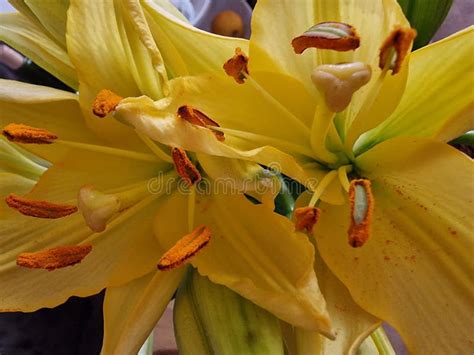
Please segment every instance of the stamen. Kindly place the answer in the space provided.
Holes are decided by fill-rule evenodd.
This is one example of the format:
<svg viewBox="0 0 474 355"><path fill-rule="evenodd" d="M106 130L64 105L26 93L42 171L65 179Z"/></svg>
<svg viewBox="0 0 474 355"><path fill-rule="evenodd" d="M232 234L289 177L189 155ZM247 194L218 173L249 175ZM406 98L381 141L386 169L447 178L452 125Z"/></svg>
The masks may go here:
<svg viewBox="0 0 474 355"><path fill-rule="evenodd" d="M390 69L392 70L392 76L400 71L402 64L405 58L410 51L413 41L417 34L416 30L409 28L404 28L398 27L392 31L382 45L380 49L379 67L383 70Z"/></svg>
<svg viewBox="0 0 474 355"><path fill-rule="evenodd" d="M190 187L201 180L201 176L198 170L191 161L188 157L185 150L178 148L174 147L172 150L172 156L176 169L177 173L179 174L181 178L187 182Z"/></svg>
<svg viewBox="0 0 474 355"><path fill-rule="evenodd" d="M45 269L49 271L74 265L79 263L92 251L92 245L77 245L75 246L61 246L38 252L32 253L21 253L17 258L17 265L23 267L30 268Z"/></svg>
<svg viewBox="0 0 474 355"><path fill-rule="evenodd" d="M194 229L194 230L189 234L180 239L175 245L162 256L157 266L161 270L168 270L176 268L184 263L209 243L211 236L211 232L209 228L203 225L202 225Z"/></svg>
<svg viewBox="0 0 474 355"><path fill-rule="evenodd" d="M351 224L348 231L349 243L352 247L361 247L369 239L374 202L371 187L371 181L364 179L351 180L349 191L349 199L351 207Z"/></svg>
<svg viewBox="0 0 474 355"><path fill-rule="evenodd" d="M189 122L189 123L197 125L203 127L208 128L208 126L215 127L220 127L220 125L216 122L200 111L195 109L188 105L183 106L179 107L177 112L177 116ZM213 131L214 134L219 141L224 141L225 137L223 132Z"/></svg>
<svg viewBox="0 0 474 355"><path fill-rule="evenodd" d="M306 230L306 232L312 234L314 226L317 222L319 218L321 212L319 208L309 206L295 209L294 213L295 221L295 229L298 231Z"/></svg>
<svg viewBox="0 0 474 355"><path fill-rule="evenodd" d="M338 175L340 182L342 186L346 192L349 192L350 184L349 179L348 181L347 173L348 173L352 170L352 166L351 165L347 165L345 166L341 166L338 170Z"/></svg>
<svg viewBox="0 0 474 355"><path fill-rule="evenodd" d="M108 114L114 111L116 107L120 102L124 98L107 89L102 89L97 95L92 105L92 110L94 114L99 117L104 117Z"/></svg>
<svg viewBox="0 0 474 355"><path fill-rule="evenodd" d="M54 219L64 217L74 213L77 211L77 207L73 205L69 205L57 204L46 201L38 200L33 200L22 197L15 194L9 194L5 200L8 206L17 210L21 213L27 216L42 218Z"/></svg>
<svg viewBox="0 0 474 355"><path fill-rule="evenodd" d="M352 62L354 63L332 64L321 65L315 68L312 73L311 78L314 84L320 92L324 94L326 104L333 112L341 112L348 106L354 93L371 80L371 69L369 65L361 62Z"/></svg>
<svg viewBox="0 0 474 355"><path fill-rule="evenodd" d="M4 127L2 133L9 141L27 144L51 144L54 140L58 138L57 135L45 129L32 127L22 124L11 123Z"/></svg>
<svg viewBox="0 0 474 355"><path fill-rule="evenodd" d="M293 39L292 43L295 53L300 54L304 52L308 48L329 49L339 51L345 51L354 50L360 46L360 39L356 32L355 28L348 24L336 22L323 22L313 26L300 36Z"/></svg>
<svg viewBox="0 0 474 355"><path fill-rule="evenodd" d="M91 185L87 185L80 188L78 195L78 205L86 223L92 231L99 233L105 231L107 223L114 215L120 211L121 207L121 203L118 197L114 195L108 195L96 190Z"/></svg>
<svg viewBox="0 0 474 355"><path fill-rule="evenodd" d="M317 186L310 201L308 206L310 207L314 207L325 190L334 179L337 175L337 171L336 170L332 170L326 174L321 180L319 184Z"/></svg>
<svg viewBox="0 0 474 355"><path fill-rule="evenodd" d="M246 77L249 73L248 68L248 61L249 59L238 46L235 50L235 55L230 59L223 65L223 69L225 70L226 74L234 78L237 83L242 84L245 82Z"/></svg>

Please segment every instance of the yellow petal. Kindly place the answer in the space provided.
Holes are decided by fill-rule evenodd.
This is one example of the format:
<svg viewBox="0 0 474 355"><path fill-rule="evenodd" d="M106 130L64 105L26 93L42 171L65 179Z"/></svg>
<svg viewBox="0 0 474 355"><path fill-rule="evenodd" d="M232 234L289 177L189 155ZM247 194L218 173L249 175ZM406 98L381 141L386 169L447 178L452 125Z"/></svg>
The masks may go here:
<svg viewBox="0 0 474 355"><path fill-rule="evenodd" d="M331 327L325 306L325 302L319 290L313 269L314 249L303 234L295 233L293 224L286 218L276 214L263 205L254 205L241 195L220 195L207 198L199 198L196 204L196 223L207 225L211 230L212 236L208 246L189 261L198 269L201 275L208 276L213 282L224 285L289 323L331 335ZM186 211L187 200L186 195L175 193L170 198L159 212L155 225L155 232L160 245L168 249L175 241L187 232L185 223L168 223L177 211Z"/></svg>
<svg viewBox="0 0 474 355"><path fill-rule="evenodd" d="M245 85L237 86L231 78L215 76L202 76L203 77L173 79L170 83L172 101L168 98L155 102L145 97L124 99L117 107L115 117L119 120L134 127L139 132L161 143L211 155L251 160L267 166L278 164L281 171L305 184L311 176L300 165L310 160L313 152L303 143L309 139L308 128L299 119L258 89ZM220 124L225 135L225 142L218 141L210 129L192 124L176 116L178 107L188 104L198 109ZM295 158L286 152L294 153ZM296 125L288 124L289 120Z"/></svg>
<svg viewBox="0 0 474 355"><path fill-rule="evenodd" d="M169 6L162 1L157 2L146 0L142 2L149 23L151 32L162 54L166 64L167 69L172 77L197 74L210 71L219 70L223 72L222 67L225 62L233 56L235 48L240 47L244 52L248 53L248 41L242 39L219 36L195 28L176 16L175 12L170 13Z"/></svg>
<svg viewBox="0 0 474 355"><path fill-rule="evenodd" d="M158 271L153 271L146 275L122 286L107 288L104 301L104 338L102 350L102 354L136 354L146 339L151 333L155 325L165 310L183 276L185 269L178 269L166 272Z"/></svg>
<svg viewBox="0 0 474 355"><path fill-rule="evenodd" d="M42 0L26 0L24 3L35 17L42 25L50 35L53 38L60 44L62 48L66 48L66 15L69 4L69 0L58 0L49 2L47 7Z"/></svg>
<svg viewBox="0 0 474 355"><path fill-rule="evenodd" d="M94 234L87 226L79 213L55 220L38 219L21 215L17 211L7 208L5 202L5 195L16 190L10 191L2 184L0 200L1 209L0 232L2 236L0 243L0 282L3 286L0 290L0 309L30 311L43 307L51 307L63 302L72 295L84 296L94 294L106 287L120 285L145 274L154 269L161 253L152 231L153 220L158 203L153 201L153 197L148 197L136 205L123 212L109 223L104 233ZM123 158L116 158L97 153L71 153L67 158L49 169L42 177L31 193L26 197L36 199L43 199L53 202L70 202L74 204L79 186L89 183L104 191L120 188L124 185L143 181L156 175L156 165L139 163ZM82 243L92 244L92 251L80 264L51 272L21 268L16 265L16 258L20 253L37 251L63 245L76 245Z"/></svg>
<svg viewBox="0 0 474 355"><path fill-rule="evenodd" d="M392 137L403 136L432 137L443 141L448 141L464 133L474 127L474 97L472 86L474 79L474 73L472 69L474 62L472 54L474 50L474 27L470 27L452 36L418 50L411 55L409 74L406 91L399 105L393 114L377 128L369 132L362 140L360 150Z"/></svg>
<svg viewBox="0 0 474 355"><path fill-rule="evenodd" d="M333 322L336 333L336 339L332 341L315 332L311 332L300 328L294 328L295 333L297 350L299 354L325 355L340 354L348 354L352 355L356 354L360 345L369 334L380 324L379 320L363 310L353 300L347 289L334 275L317 254L316 259L315 268L322 293L327 301L328 311Z"/></svg>
<svg viewBox="0 0 474 355"><path fill-rule="evenodd" d="M123 97L134 96L144 93L156 99L163 96L161 85L166 81L164 69L161 57L149 32L140 7L135 1L122 2L115 4L109 1L72 1L68 13L68 50L72 61L76 67L80 83L80 101L87 124L98 136L105 139L112 145L137 149L140 145L137 138L130 135L130 130L109 117L99 119L91 114L92 102L100 90L105 89L111 90Z"/></svg>
<svg viewBox="0 0 474 355"><path fill-rule="evenodd" d="M16 13L4 13L0 15L0 39L8 44L29 58L38 65L74 89L78 87L77 78L75 70L66 51L51 38L47 34L45 30L39 25L20 14Z"/></svg>
<svg viewBox="0 0 474 355"><path fill-rule="evenodd" d="M349 206L336 207L328 205L324 206L316 233L318 247L324 260L335 274L349 289L355 301L366 310L397 328L412 353L439 353L448 354L469 352L472 347L473 322L471 317L474 296L472 278L474 267L472 259L473 242L471 213L472 209L473 180L474 169L471 161L467 156L444 144L428 140L411 138L394 138L379 145L358 158L357 163L362 175L371 180L375 204L371 237L363 247L355 249L349 246L346 236L350 218Z"/></svg>
<svg viewBox="0 0 474 355"><path fill-rule="evenodd" d="M102 144L94 136L85 125L77 100L77 95L67 92L47 87L6 80L0 80L0 124L2 128L10 123L20 123L46 129L56 134L60 139L89 144ZM66 147L59 145L43 145L29 144L22 147L49 161L56 161L62 157Z"/></svg>

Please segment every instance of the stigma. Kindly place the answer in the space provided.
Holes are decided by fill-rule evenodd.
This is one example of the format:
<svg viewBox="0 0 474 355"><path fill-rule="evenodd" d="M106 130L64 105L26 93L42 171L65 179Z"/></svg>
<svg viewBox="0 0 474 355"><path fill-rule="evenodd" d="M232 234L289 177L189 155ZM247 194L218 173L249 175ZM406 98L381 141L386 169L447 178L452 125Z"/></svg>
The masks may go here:
<svg viewBox="0 0 474 355"><path fill-rule="evenodd" d="M40 218L53 219L61 218L77 212L77 207L73 205L52 203L47 201L39 200L34 200L22 197L15 194L11 194L6 197L5 201L8 206L27 216Z"/></svg>
<svg viewBox="0 0 474 355"><path fill-rule="evenodd" d="M351 221L348 233L349 244L353 247L360 247L364 245L370 237L372 218L374 203L373 195L371 189L371 181L364 179L357 179L350 182L349 193L349 198L351 209Z"/></svg>
<svg viewBox="0 0 474 355"><path fill-rule="evenodd" d="M240 49L242 48L236 47L234 56L227 61L223 66L223 68L226 74L234 78L237 83L242 84L245 82L246 77L249 73L248 67L248 63L249 57Z"/></svg>
<svg viewBox="0 0 474 355"><path fill-rule="evenodd" d="M102 232L106 229L107 223L114 215L120 211L121 207L121 203L117 196L112 195L108 195L96 190L91 185L87 185L80 188L78 195L78 205L86 223L92 231L98 233Z"/></svg>
<svg viewBox="0 0 474 355"><path fill-rule="evenodd" d="M10 141L19 143L30 144L50 144L59 137L57 135L45 129L32 127L22 124L11 123L4 127L2 131L3 135Z"/></svg>
<svg viewBox="0 0 474 355"><path fill-rule="evenodd" d="M102 118L114 111L117 105L122 101L123 97L122 97L107 89L102 89L97 95L92 105L92 110L95 115Z"/></svg>
<svg viewBox="0 0 474 355"><path fill-rule="evenodd" d="M379 64L380 69L384 70L386 68L391 69L393 75L399 72L402 66L404 60L410 51L413 41L417 34L416 30L409 28L404 28L398 27L391 32L382 45L380 49Z"/></svg>
<svg viewBox="0 0 474 355"><path fill-rule="evenodd" d="M201 176L199 171L191 161L187 155L185 150L178 148L174 147L171 152L173 161L177 172L184 181L190 186L192 186L197 183L201 180Z"/></svg>
<svg viewBox="0 0 474 355"><path fill-rule="evenodd" d="M314 25L301 35L293 39L291 43L296 54L301 54L308 48L326 49L340 51L356 50L360 45L360 39L354 27L348 24L336 22L325 22Z"/></svg>
<svg viewBox="0 0 474 355"><path fill-rule="evenodd" d="M331 111L336 112L341 112L348 106L354 93L369 82L371 78L371 69L369 65L361 62L352 62L354 63L330 64L320 65L314 69L311 75L311 79L318 90L324 95L326 104Z"/></svg>
<svg viewBox="0 0 474 355"><path fill-rule="evenodd" d="M19 266L28 268L45 269L49 271L74 265L80 263L92 250L92 245L76 245L74 246L61 246L33 253L21 253L17 258L16 264Z"/></svg>
<svg viewBox="0 0 474 355"><path fill-rule="evenodd" d="M211 231L208 227L201 225L188 234L183 237L170 249L161 257L157 266L159 270L170 270L180 266L186 262L208 244L211 238Z"/></svg>
<svg viewBox="0 0 474 355"><path fill-rule="evenodd" d="M209 127L220 127L220 125L202 112L188 105L183 106L179 107L177 112L177 116L185 120L190 123L198 126L207 128ZM225 137L223 132L213 131L214 134L219 141L224 141Z"/></svg>

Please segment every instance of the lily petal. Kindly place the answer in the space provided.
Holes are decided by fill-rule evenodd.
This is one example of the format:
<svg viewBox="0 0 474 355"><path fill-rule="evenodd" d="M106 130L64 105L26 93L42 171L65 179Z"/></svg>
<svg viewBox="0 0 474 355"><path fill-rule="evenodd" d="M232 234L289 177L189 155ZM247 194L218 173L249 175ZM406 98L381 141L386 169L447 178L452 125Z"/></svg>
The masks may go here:
<svg viewBox="0 0 474 355"><path fill-rule="evenodd" d="M103 354L136 354L146 339L151 333L156 323L163 313L179 284L183 276L185 269L178 269L166 272L153 271L146 275L122 286L107 288L104 301L104 338L102 350Z"/></svg>
<svg viewBox="0 0 474 355"><path fill-rule="evenodd" d="M76 72L65 49L60 46L54 40L49 37L41 26L22 15L17 13L4 13L0 15L0 39L8 44L29 58L38 65L71 87L76 89L78 86Z"/></svg>
<svg viewBox="0 0 474 355"><path fill-rule="evenodd" d="M319 290L313 268L314 250L312 246L303 234L295 233L293 224L285 217L275 214L265 206L252 204L244 196L234 195L220 195L199 199L196 204L196 223L208 225L212 233L212 238L207 247L189 261L198 269L201 275L207 276L214 282L226 286L287 322L332 336L331 326L326 310L325 302ZM169 223L171 216L184 209L187 203L186 195L175 193L158 212L158 217L155 224L155 234L161 246L168 248L173 245L177 239L184 235L187 231L184 223Z"/></svg>
<svg viewBox="0 0 474 355"><path fill-rule="evenodd" d="M47 87L22 83L20 82L0 79L0 125L3 127L10 123L20 123L46 129L56 134L60 139L83 143L100 144L98 140L87 127L84 122L78 103L78 96L72 93ZM22 146L26 149L45 159L53 162L58 160L64 153L65 147L58 145L54 147L41 145L30 144Z"/></svg>
<svg viewBox="0 0 474 355"><path fill-rule="evenodd" d="M60 44L62 48L66 49L66 26L67 10L69 6L69 0L50 1L46 7L42 0L26 0L20 8L20 12L25 13L25 5L28 9L27 14L33 14L50 35L53 38Z"/></svg>
<svg viewBox="0 0 474 355"><path fill-rule="evenodd" d="M152 226L154 213L159 202L153 202L153 196L146 198L111 221L105 231L101 233L92 232L78 213L55 220L45 220L24 216L8 208L5 203L6 194L12 192L2 187L3 196L0 196L1 216L0 225L1 249L7 251L0 256L0 282L3 286L0 291L0 310L5 311L32 311L42 307L52 307L63 302L72 295L85 296L97 293L105 287L121 285L153 270L160 255L160 250L153 235ZM31 193L25 196L29 198L64 202L73 201L79 186L90 183L106 191L133 182L155 176L156 168L153 164L140 163L97 153L72 153L63 161L50 168L42 177ZM61 245L77 245L83 243L92 244L92 251L80 264L51 272L21 268L16 265L16 258L20 253L38 251Z"/></svg>
<svg viewBox="0 0 474 355"><path fill-rule="evenodd" d="M375 204L372 226L372 237L363 247L356 249L349 246L346 235L350 218L349 205L339 207L324 205L316 233L317 243L322 257L329 267L348 288L356 302L363 308L394 326L401 334L411 353L464 353L472 350L472 336L474 329L472 317L474 296L472 278L474 267L472 259L473 242L471 217L474 167L470 158L447 145L429 140L416 138L395 138L380 144L356 159L362 174L371 180Z"/></svg>
<svg viewBox="0 0 474 355"><path fill-rule="evenodd" d="M141 0L154 38L162 54L171 77L199 74L205 72L217 70L221 70L224 63L233 56L235 48L240 47L243 51L248 53L248 40L220 36L203 31L192 26L182 19L182 16L177 16L175 12L171 12L168 4L164 1ZM178 41L174 40L179 37Z"/></svg>
<svg viewBox="0 0 474 355"><path fill-rule="evenodd" d="M432 44L414 52L411 56L410 69L406 91L399 105L393 114L378 127L371 131L362 138L358 151L361 152L374 145L391 137L402 136L432 137L445 142L455 138L474 127L474 97L472 86L474 79L474 72L472 68L474 61L472 54L474 50L474 27L470 27L443 40Z"/></svg>
<svg viewBox="0 0 474 355"><path fill-rule="evenodd" d="M109 1L89 1L72 1L68 13L68 49L71 59L77 70L80 83L80 101L84 116L88 125L98 136L107 140L111 145L128 147L136 149L141 145L137 138L130 135L130 129L119 124L109 117L99 119L91 114L92 102L100 90L105 89L111 90L123 97L134 96L144 93L156 99L163 96L162 85L166 83L166 77L161 56L148 30L144 15L137 1L121 2L117 4Z"/></svg>
<svg viewBox="0 0 474 355"><path fill-rule="evenodd" d="M327 301L328 311L333 322L336 333L336 339L332 341L315 332L311 332L300 328L295 328L295 333L297 350L299 354L325 355L340 354L344 354L355 355L361 344L369 335L373 331L379 326L381 321L371 315L358 306L353 300L347 289L336 277L325 264L318 254L316 258L315 268L320 286L324 296Z"/></svg>

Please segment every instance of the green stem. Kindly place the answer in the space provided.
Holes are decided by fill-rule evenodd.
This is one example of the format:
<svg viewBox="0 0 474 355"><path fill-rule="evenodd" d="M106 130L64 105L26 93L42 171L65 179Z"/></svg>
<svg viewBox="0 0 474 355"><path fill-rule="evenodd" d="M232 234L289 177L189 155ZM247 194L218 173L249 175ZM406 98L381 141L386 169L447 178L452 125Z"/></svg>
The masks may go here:
<svg viewBox="0 0 474 355"><path fill-rule="evenodd" d="M391 344L383 328L379 326L371 335L371 337L379 353L379 355L396 355L396 353Z"/></svg>

